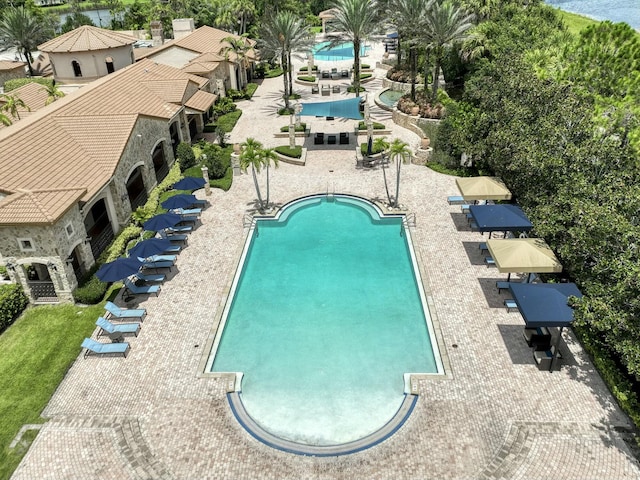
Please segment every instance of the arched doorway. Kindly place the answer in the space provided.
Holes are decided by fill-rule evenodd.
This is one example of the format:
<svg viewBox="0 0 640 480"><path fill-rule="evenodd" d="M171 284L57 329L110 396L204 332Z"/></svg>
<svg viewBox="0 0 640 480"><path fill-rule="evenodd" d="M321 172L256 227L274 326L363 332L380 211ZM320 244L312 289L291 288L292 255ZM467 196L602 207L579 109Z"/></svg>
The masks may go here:
<svg viewBox="0 0 640 480"><path fill-rule="evenodd" d="M97 259L100 254L110 243L114 239L114 234L108 214L104 199L100 199L95 203L87 214L84 220L85 229L88 235L93 256Z"/></svg>
<svg viewBox="0 0 640 480"><path fill-rule="evenodd" d="M152 154L152 159L154 167L157 183L160 183L167 175L169 171L168 165L165 156L163 145L164 140L156 145Z"/></svg>
<svg viewBox="0 0 640 480"><path fill-rule="evenodd" d="M76 246L72 251L68 258L66 260L67 264L71 265L73 269L76 278L79 283L86 273L86 271L80 259L81 258L81 254L79 250L79 246Z"/></svg>
<svg viewBox="0 0 640 480"><path fill-rule="evenodd" d="M191 116L191 117L188 124L189 126L189 130L191 139L195 138L197 134L197 124L195 116Z"/></svg>
<svg viewBox="0 0 640 480"><path fill-rule="evenodd" d="M175 122L170 125L170 135L174 157L176 157L178 144L180 143L179 124L178 122Z"/></svg>
<svg viewBox="0 0 640 480"><path fill-rule="evenodd" d="M110 74L114 72L115 70L113 60L113 58L109 56L105 58L105 62L107 70L107 74Z"/></svg>
<svg viewBox="0 0 640 480"><path fill-rule="evenodd" d="M55 265L51 264L49 265L41 263L31 263L22 265L27 282L27 286L31 293L32 298L37 302L58 302L58 298L56 293L54 284L51 278L51 270L56 271Z"/></svg>
<svg viewBox="0 0 640 480"><path fill-rule="evenodd" d="M126 186L132 212L145 204L148 198L147 192L145 188L142 172L143 167L139 166L132 172L127 181Z"/></svg>
<svg viewBox="0 0 640 480"><path fill-rule="evenodd" d="M75 77L82 77L82 71L79 63L75 60L72 61L72 66L74 73Z"/></svg>

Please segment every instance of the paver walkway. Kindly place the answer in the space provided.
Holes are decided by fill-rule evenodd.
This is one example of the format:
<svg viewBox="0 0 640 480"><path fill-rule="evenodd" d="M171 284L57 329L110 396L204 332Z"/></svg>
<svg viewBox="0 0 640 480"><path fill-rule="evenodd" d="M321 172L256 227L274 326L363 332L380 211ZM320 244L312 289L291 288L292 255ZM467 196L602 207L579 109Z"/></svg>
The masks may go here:
<svg viewBox="0 0 640 480"><path fill-rule="evenodd" d="M78 358L43 413L48 419L12 479L16 480L49 479L351 479L355 478L440 479L637 479L640 471L621 437L630 426L570 331L564 335L562 368L552 373L538 370L522 337L523 321L518 313L507 313L493 283L503 275L484 265L477 244L484 237L468 230L458 207L447 205L446 196L457 193L454 178L412 164L403 168L401 201L417 218L411 235L425 274L424 283L442 338L440 346L449 366L446 378L419 381L419 401L408 422L386 442L360 453L338 458L301 457L277 451L257 442L237 424L226 401L224 380L201 376L206 344L216 332L216 314L225 300L246 234L242 218L253 206L255 194L251 175L236 176L230 192L213 191L201 224L190 236L189 245L178 257L178 271L158 296L139 302L149 312L127 358ZM333 190L374 199L385 198L381 170L355 170L353 148L310 148L306 167L283 164L272 172L272 200L282 204L299 196ZM276 119L273 111L281 79L265 80L253 100L241 106L244 113L232 137L233 142L252 136L271 146L282 142L272 136L287 119ZM393 134L417 143L417 137L396 126Z"/></svg>

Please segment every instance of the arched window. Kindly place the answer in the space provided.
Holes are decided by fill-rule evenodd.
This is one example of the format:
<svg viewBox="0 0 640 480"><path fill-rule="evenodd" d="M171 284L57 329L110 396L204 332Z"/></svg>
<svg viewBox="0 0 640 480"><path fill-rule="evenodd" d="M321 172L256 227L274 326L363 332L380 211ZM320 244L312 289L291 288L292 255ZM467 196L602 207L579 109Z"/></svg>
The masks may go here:
<svg viewBox="0 0 640 480"><path fill-rule="evenodd" d="M72 63L72 65L75 77L82 77L82 73L80 65L77 61L73 60Z"/></svg>
<svg viewBox="0 0 640 480"><path fill-rule="evenodd" d="M106 57L105 61L108 74L113 73L115 70L113 62L113 58L109 56L110 57Z"/></svg>

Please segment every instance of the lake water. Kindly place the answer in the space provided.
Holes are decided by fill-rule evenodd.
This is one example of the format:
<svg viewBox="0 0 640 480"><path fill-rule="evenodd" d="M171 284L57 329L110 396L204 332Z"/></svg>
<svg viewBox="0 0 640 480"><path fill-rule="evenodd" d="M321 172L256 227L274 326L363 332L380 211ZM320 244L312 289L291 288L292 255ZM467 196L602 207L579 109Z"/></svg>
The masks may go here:
<svg viewBox="0 0 640 480"><path fill-rule="evenodd" d="M625 22L635 29L640 31L640 0L546 0L546 3L550 5L566 11L575 13L590 17L599 20L609 20L613 22Z"/></svg>
<svg viewBox="0 0 640 480"><path fill-rule="evenodd" d="M80 12L89 17L92 21L95 26L103 28L110 28L112 16L108 9L100 9L96 10L87 10ZM60 24L63 25L69 13L63 13L59 15L60 19Z"/></svg>

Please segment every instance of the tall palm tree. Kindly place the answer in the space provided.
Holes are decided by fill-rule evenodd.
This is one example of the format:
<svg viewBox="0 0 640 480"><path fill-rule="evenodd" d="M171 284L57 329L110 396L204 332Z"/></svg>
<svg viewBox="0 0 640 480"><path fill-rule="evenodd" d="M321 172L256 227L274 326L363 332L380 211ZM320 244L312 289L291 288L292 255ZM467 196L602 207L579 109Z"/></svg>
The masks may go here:
<svg viewBox="0 0 640 480"><path fill-rule="evenodd" d="M34 75L32 64L33 60L31 52L37 49L38 45L47 40L52 33L48 29L46 24L42 21L29 10L23 6L17 7L10 6L3 11L2 19L0 21L0 50L5 50L14 48L25 57L30 75Z"/></svg>
<svg viewBox="0 0 640 480"><path fill-rule="evenodd" d="M47 94L47 98L44 105L49 105L58 99L64 97L65 94L56 86L55 81L42 86L44 90L45 90Z"/></svg>
<svg viewBox="0 0 640 480"><path fill-rule="evenodd" d="M306 24L293 13L285 10L270 16L263 22L259 41L260 49L263 58L277 59L283 70L285 108L290 109L289 98L293 91L293 83L292 60L293 52L309 52L313 44L313 39Z"/></svg>
<svg viewBox="0 0 640 480"><path fill-rule="evenodd" d="M229 45L222 48L220 53L224 55L228 61L233 53L233 59L238 66L240 75L238 89L241 89L247 82L246 71L249 65L248 58L248 53L253 48L247 39L245 34L239 37L233 36L226 37L222 40Z"/></svg>
<svg viewBox="0 0 640 480"><path fill-rule="evenodd" d="M337 34L330 42L329 49L347 41L353 42L354 56L354 73L353 84L357 97L359 97L360 87L360 51L363 43L375 30L379 24L376 0L336 0L334 17L331 23Z"/></svg>
<svg viewBox="0 0 640 480"><path fill-rule="evenodd" d="M7 94L0 94L0 110L8 113L12 117L20 121L19 109L30 111L30 108L26 105L22 99L15 95Z"/></svg>
<svg viewBox="0 0 640 480"><path fill-rule="evenodd" d="M269 148L264 148L262 143L252 138L248 138L241 144L242 150L240 157L240 167L244 173L250 166L258 199L258 209L262 214L269 204L269 168L271 163L278 167L278 159L274 150ZM266 168L266 201L264 201L260 189L257 175L263 168Z"/></svg>
<svg viewBox="0 0 640 480"><path fill-rule="evenodd" d="M474 16L459 8L454 5L451 0L436 0L431 5L424 27L424 38L427 43L427 48L432 52L434 59L433 81L432 92L432 100L436 102L439 79L439 74L442 62L447 50L457 43L465 41L469 36L469 30L474 26L473 22Z"/></svg>
<svg viewBox="0 0 640 480"><path fill-rule="evenodd" d="M411 72L411 98L415 101L417 67L418 55L418 46L421 35L421 27L426 21L426 16L431 4L435 0L391 0L388 9L389 15L398 32L398 42L405 40L409 47L409 61ZM398 49L398 58L400 63L400 49Z"/></svg>
<svg viewBox="0 0 640 480"><path fill-rule="evenodd" d="M401 165L411 159L412 153L408 144L396 138L389 146L388 151L390 161L395 162L396 168L396 186L393 204L389 195L388 187L387 192L389 203L396 208L399 206L399 191L400 183ZM386 176L385 177L385 187L387 187ZM384 164L383 166L383 172L385 169Z"/></svg>

